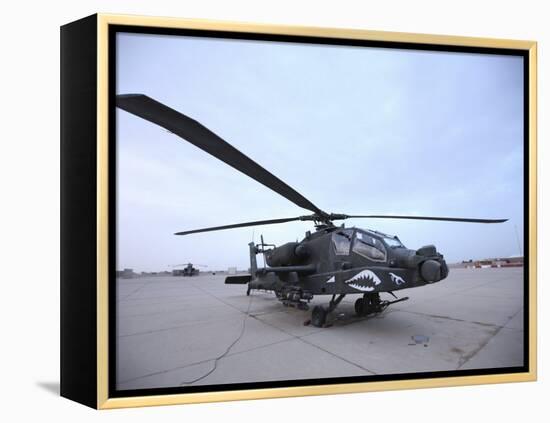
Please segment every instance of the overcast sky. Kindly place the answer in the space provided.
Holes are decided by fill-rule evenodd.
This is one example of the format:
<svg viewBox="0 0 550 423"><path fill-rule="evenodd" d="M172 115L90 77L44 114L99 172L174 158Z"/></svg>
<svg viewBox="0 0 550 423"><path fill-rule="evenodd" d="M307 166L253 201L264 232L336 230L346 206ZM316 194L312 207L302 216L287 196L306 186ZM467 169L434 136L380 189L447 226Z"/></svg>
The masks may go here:
<svg viewBox="0 0 550 423"><path fill-rule="evenodd" d="M348 220L345 225L375 229L398 236L409 249L434 243L451 263L465 259L516 255L520 254L515 228L523 239L523 63L520 57L505 56L211 39L174 36L119 34L117 40L117 93L144 93L199 121L327 212L354 214L408 214L511 219L502 225L396 220ZM159 271L187 261L208 265L208 269L248 268L248 242L263 233L266 242L280 244L302 238L312 223L300 222L182 236L172 235L177 231L254 220L297 216L309 213L241 173L158 126L117 109L117 269L132 268L137 271Z"/></svg>

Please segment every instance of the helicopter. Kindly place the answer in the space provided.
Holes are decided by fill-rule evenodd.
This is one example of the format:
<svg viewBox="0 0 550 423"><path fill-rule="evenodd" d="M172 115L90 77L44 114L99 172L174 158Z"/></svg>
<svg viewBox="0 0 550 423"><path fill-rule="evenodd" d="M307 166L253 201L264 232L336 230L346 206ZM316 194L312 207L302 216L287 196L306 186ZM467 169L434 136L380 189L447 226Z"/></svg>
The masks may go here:
<svg viewBox="0 0 550 423"><path fill-rule="evenodd" d="M285 305L307 310L308 304L315 295L332 295L328 305L316 305L311 312L311 324L317 327L325 327L328 315L333 312L346 295L358 294L362 296L355 301L354 308L357 316L366 316L381 312L392 304L407 300L408 297L397 298L394 291L422 286L442 281L448 276L449 270L444 257L434 245L427 245L415 250L405 247L398 237L373 230L336 226L334 222L351 218L380 219L401 219L492 224L505 222L509 219L487 219L452 217L394 215L353 215L325 212L284 182L197 121L143 94L121 94L116 96L116 107L157 125L169 131L267 187L302 208L313 213L293 217L254 221L176 232L176 236L263 225L281 224L294 221L313 221L315 232L307 231L302 241L286 243L278 247L272 244L265 244L262 235L260 244L249 243L250 272L246 274L226 276L225 284L247 284L247 296L254 290L273 291L278 299ZM259 253L264 256L264 267L258 267L256 257ZM382 300L379 293L389 293L395 300Z"/></svg>
<svg viewBox="0 0 550 423"><path fill-rule="evenodd" d="M173 267L184 267L181 269L174 269L172 272L173 276L194 276L199 274L200 270L198 267L207 267L206 265L202 265L198 264L193 265L192 263L188 263L186 264L180 264L172 266ZM193 267L197 265L197 268Z"/></svg>

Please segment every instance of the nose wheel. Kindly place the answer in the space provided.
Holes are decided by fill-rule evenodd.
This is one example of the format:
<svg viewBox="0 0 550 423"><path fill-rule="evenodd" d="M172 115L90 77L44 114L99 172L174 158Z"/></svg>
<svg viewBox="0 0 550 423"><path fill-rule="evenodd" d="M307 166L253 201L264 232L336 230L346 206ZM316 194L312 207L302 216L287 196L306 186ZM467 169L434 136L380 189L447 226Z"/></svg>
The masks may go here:
<svg viewBox="0 0 550 423"><path fill-rule="evenodd" d="M373 293L371 294L366 294L361 298L357 299L354 306L357 316L362 317L375 313L379 313L383 311L390 305L399 302L405 301L409 299L408 297L398 298L394 296L397 299L393 301L385 301L380 300L379 293ZM390 292L391 296L394 294Z"/></svg>
<svg viewBox="0 0 550 423"><path fill-rule="evenodd" d="M312 313L311 324L316 327L323 327L326 323L327 318L328 314L332 312L335 309L345 296L347 294L340 294L339 296L333 295L331 300L327 308L322 306L318 305L313 308Z"/></svg>
<svg viewBox="0 0 550 423"><path fill-rule="evenodd" d="M378 293L374 293L372 294L364 294L362 298L357 299L354 306L356 314L361 317L366 316L370 314L381 312L385 308L383 302L381 302L380 297Z"/></svg>

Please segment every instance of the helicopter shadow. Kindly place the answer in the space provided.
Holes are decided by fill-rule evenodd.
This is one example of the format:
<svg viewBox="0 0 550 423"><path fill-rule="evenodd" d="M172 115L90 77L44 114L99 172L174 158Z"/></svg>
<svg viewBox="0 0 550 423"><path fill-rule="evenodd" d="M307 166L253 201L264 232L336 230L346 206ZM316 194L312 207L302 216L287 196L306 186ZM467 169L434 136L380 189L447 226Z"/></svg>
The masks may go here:
<svg viewBox="0 0 550 423"><path fill-rule="evenodd" d="M371 324L376 322L374 329L379 330L382 324L385 334L400 333L407 330L412 326L409 320L397 318L399 309L390 309L377 313L366 316L358 316L355 312L354 308L352 304L347 304L339 309L328 320L323 328L327 329L332 327L336 328L341 327L354 327L368 329ZM387 318L391 316L393 318Z"/></svg>

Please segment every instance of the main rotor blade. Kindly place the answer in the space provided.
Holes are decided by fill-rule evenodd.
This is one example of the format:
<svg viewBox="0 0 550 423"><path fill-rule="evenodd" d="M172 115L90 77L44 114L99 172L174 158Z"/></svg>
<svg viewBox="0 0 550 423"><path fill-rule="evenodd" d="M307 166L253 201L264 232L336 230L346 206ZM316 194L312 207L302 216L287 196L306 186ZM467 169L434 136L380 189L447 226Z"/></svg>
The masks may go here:
<svg viewBox="0 0 550 423"><path fill-rule="evenodd" d="M424 216L413 216L391 215L343 215L343 218L366 218L389 219L401 219L420 220L443 221L457 222L478 223L502 223L507 221L509 219L489 219L467 218L444 217Z"/></svg>
<svg viewBox="0 0 550 423"><path fill-rule="evenodd" d="M179 136L199 148L229 165L279 194L297 205L320 215L326 214L299 193L228 143L197 121L143 94L125 94L116 96L116 103L117 107L160 126Z"/></svg>
<svg viewBox="0 0 550 423"><path fill-rule="evenodd" d="M240 223L214 227L205 228L193 230L178 232L174 235L185 235L204 232L214 231L228 229L239 228L243 227L264 225L284 223L294 221L302 220L302 217L295 217L291 218L287 218L256 221Z"/></svg>

